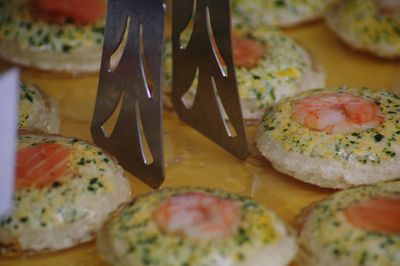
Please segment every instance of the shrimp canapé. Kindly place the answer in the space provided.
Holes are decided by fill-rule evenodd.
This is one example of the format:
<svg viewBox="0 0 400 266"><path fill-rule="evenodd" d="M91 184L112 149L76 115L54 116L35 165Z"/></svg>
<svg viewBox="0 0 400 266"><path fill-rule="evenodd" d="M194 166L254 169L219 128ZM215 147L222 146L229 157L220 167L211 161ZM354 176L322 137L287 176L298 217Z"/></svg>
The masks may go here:
<svg viewBox="0 0 400 266"><path fill-rule="evenodd" d="M254 40L242 36L234 33L232 36L232 49L234 64L237 67L243 67L249 69L256 67L259 62L265 55L265 50L262 44ZM224 65L226 65L221 55L218 50L216 50L219 61ZM215 43L215 39L212 39L212 42Z"/></svg>
<svg viewBox="0 0 400 266"><path fill-rule="evenodd" d="M168 234L174 234L183 236L190 239L201 240L219 239L231 236L237 231L241 218L239 206L232 201L218 198L214 196L196 192L189 192L172 198L165 201L155 210L154 217L158 225L162 231Z"/></svg>
<svg viewBox="0 0 400 266"><path fill-rule="evenodd" d="M233 57L235 66L242 67L250 69L255 67L258 63L265 55L265 51L263 46L259 43L251 39L242 37L234 33L232 39L233 53Z"/></svg>
<svg viewBox="0 0 400 266"><path fill-rule="evenodd" d="M325 93L302 99L295 104L292 115L297 122L313 130L325 132L331 134L344 134L371 129L378 126L385 121L384 116L379 106L373 102L362 97L347 93L339 93L333 94Z"/></svg>

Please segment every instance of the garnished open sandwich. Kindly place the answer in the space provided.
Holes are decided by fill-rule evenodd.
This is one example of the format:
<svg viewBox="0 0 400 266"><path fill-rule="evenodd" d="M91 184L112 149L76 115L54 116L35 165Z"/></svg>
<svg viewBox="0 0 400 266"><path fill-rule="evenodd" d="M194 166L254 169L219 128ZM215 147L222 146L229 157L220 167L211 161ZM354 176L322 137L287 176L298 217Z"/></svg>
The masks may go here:
<svg viewBox="0 0 400 266"><path fill-rule="evenodd" d="M313 205L304 210L298 219L299 229L300 252L297 259L298 265L309 266L357 266L361 265L368 266L382 265L389 266L400 265L400 181L360 187L341 191L323 201Z"/></svg>
<svg viewBox="0 0 400 266"><path fill-rule="evenodd" d="M106 8L105 0L65 0L61 1L45 0L0 0L0 57L21 65L46 70L68 72L76 74L84 72L93 72L99 70L104 32L104 19Z"/></svg>
<svg viewBox="0 0 400 266"><path fill-rule="evenodd" d="M16 191L14 197L14 209L10 216L3 218L0 222L0 255L11 255L52 251L63 249L91 240L109 216L123 203L130 199L131 191L129 181L124 177L122 168L116 163L114 159L98 148L80 140L53 135L38 135L27 133L22 133L19 138L17 161Z"/></svg>
<svg viewBox="0 0 400 266"><path fill-rule="evenodd" d="M259 204L248 198L240 195L213 189L193 188L183 188L162 189L140 197L128 205L124 211L107 223L98 236L98 245L100 253L104 256L111 265L153 266L198 265L222 266L239 265L288 265L295 255L297 250L297 244L290 231L276 215Z"/></svg>
<svg viewBox="0 0 400 266"><path fill-rule="evenodd" d="M356 88L336 87L338 88L312 90L284 100L267 111L257 137L257 147L277 170L309 183L324 187L337 188L344 188L358 185L375 183L380 181L396 179L400 177L400 97L390 92L365 88Z"/></svg>
<svg viewBox="0 0 400 266"><path fill-rule="evenodd" d="M355 49L366 51L381 57L390 58L396 58L400 57L400 0L340 0L330 7L326 13L326 20L331 29L345 42Z"/></svg>

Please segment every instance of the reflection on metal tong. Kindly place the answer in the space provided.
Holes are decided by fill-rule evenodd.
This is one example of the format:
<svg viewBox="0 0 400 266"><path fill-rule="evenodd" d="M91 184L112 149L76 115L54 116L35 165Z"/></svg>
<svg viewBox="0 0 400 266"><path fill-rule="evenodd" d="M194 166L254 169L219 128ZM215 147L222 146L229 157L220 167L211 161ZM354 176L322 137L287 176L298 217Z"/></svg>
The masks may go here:
<svg viewBox="0 0 400 266"><path fill-rule="evenodd" d="M241 159L245 159L249 152L241 111L231 50L230 13L230 0L173 0L173 28L172 32L173 52L173 79L172 98L173 104L180 118L229 151ZM186 97L187 93L195 94L191 102Z"/></svg>
<svg viewBox="0 0 400 266"><path fill-rule="evenodd" d="M141 179L149 185L155 188L161 184L164 178L161 107L162 87L162 60L164 39L165 7L161 0L113 0L108 2L108 9L98 91L91 129L93 138L96 144L113 154L124 168ZM122 55L114 68L112 63L121 51ZM111 120L116 120L111 129L106 126Z"/></svg>

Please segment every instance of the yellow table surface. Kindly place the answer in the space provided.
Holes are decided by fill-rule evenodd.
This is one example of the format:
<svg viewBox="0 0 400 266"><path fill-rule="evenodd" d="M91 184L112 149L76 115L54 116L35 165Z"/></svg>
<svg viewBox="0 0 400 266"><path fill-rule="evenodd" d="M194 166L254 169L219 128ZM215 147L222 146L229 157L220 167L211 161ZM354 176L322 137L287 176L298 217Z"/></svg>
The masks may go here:
<svg viewBox="0 0 400 266"><path fill-rule="evenodd" d="M258 156L255 150L253 139L255 128L248 128L248 134L253 155L243 162L235 158L183 123L179 121L174 113L167 112L164 116L165 120L164 124L166 172L166 180L162 186L178 186L183 185L212 187L240 193L252 197L257 201L274 210L289 224L293 223L295 217L302 208L335 192L334 190L322 189L296 180L273 169L267 161ZM364 53L357 52L349 48L336 38L322 21L285 31L292 37L305 46L325 66L328 78L327 82L328 86L344 85L353 86L366 86L385 89L400 92L400 62L379 59ZM98 79L98 75L88 75L81 77L72 77L61 74L41 72L23 68L22 75L23 80L38 85L57 100L60 109L62 125L61 134L79 137L87 140L91 139L89 130L94 104ZM39 266L55 265L60 266L95 266L106 265L96 252L94 241L71 249L47 255L26 258L8 259L0 259L0 266L18 266L22 265ZM133 193L137 195L152 190L127 172L132 181ZM0 70L9 67L7 63L0 61Z"/></svg>

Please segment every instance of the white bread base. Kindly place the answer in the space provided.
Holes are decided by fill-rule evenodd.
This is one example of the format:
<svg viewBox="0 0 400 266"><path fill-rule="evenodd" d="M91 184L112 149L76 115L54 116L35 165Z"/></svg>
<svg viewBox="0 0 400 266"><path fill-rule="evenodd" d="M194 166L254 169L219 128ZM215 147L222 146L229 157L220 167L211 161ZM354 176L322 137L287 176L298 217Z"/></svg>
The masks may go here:
<svg viewBox="0 0 400 266"><path fill-rule="evenodd" d="M291 151L286 151L280 143L266 134L262 134L264 130L261 130L256 141L258 148L262 154L271 162L273 167L279 171L302 181L322 187L342 189L365 184L371 184L383 181L392 180L400 178L400 164L396 159L383 161L377 166L358 163L346 162L337 161L333 159L312 158L303 154ZM400 146L397 144L395 151L396 153L400 153Z"/></svg>

